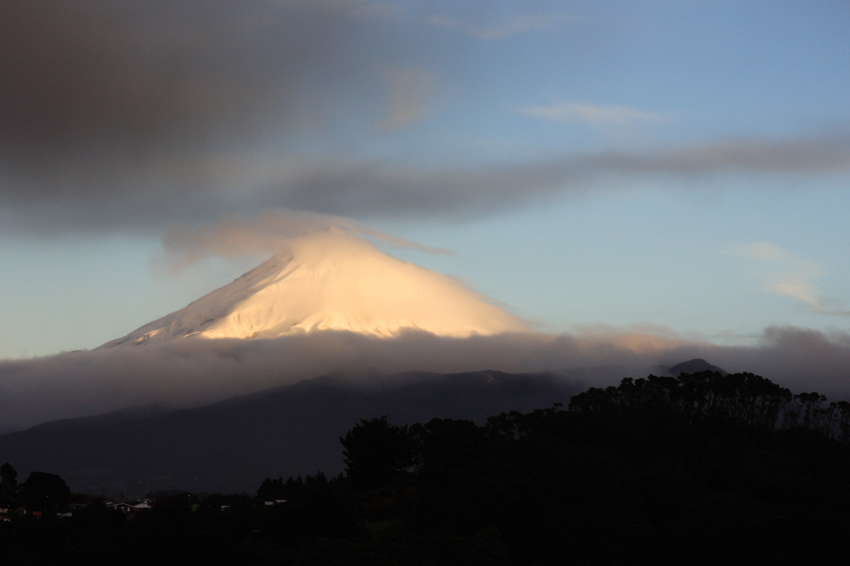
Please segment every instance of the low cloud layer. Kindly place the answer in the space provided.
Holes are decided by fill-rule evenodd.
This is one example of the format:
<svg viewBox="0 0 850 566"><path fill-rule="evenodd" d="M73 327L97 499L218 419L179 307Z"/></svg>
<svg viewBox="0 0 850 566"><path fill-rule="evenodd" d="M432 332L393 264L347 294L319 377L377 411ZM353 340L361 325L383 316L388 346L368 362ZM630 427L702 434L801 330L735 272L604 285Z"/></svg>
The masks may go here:
<svg viewBox="0 0 850 566"><path fill-rule="evenodd" d="M462 339L447 339L414 332L397 339L374 339L348 333L316 333L271 340L187 340L162 347L125 347L63 354L26 360L0 362L0 430L18 429L51 420L97 414L133 406L156 404L171 407L196 406L338 371L360 378L406 371L458 372L493 369L511 372L550 371L581 381L585 386L607 385L627 376L638 377L698 356L731 372L751 370L797 392L816 390L834 399L850 399L850 334L829 334L796 328L770 328L765 331L758 345L747 347L725 347L659 336L610 330L593 333L554 335L508 335Z"/></svg>

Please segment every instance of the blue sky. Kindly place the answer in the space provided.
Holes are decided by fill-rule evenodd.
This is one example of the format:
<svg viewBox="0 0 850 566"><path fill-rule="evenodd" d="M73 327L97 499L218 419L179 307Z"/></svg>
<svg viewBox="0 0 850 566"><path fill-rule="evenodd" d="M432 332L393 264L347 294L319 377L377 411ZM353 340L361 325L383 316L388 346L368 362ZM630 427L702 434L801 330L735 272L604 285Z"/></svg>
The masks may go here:
<svg viewBox="0 0 850 566"><path fill-rule="evenodd" d="M176 275L164 271L162 237L176 227L201 227L232 213L249 217L278 208L338 215L421 244L454 250L449 256L396 248L390 253L458 277L550 333L597 325L651 329L728 344L747 344L772 325L847 333L850 328L850 226L850 6L845 2L416 2L360 0L162 3L34 1L0 7L2 65L0 136L0 359L92 348L178 308L241 274L257 258L209 259Z"/></svg>

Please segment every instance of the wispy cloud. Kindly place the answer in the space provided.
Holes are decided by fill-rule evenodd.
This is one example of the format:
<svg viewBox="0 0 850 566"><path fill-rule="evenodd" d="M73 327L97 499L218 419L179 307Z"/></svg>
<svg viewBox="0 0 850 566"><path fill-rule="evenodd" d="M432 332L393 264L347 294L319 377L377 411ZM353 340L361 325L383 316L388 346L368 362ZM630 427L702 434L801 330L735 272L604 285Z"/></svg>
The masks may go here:
<svg viewBox="0 0 850 566"><path fill-rule="evenodd" d="M309 9L318 9L326 11L333 11L358 16L385 19L396 19L405 16L406 12L405 7L391 1L355 0L277 0L282 4Z"/></svg>
<svg viewBox="0 0 850 566"><path fill-rule="evenodd" d="M449 28L456 28L461 26L461 22L456 18L443 14L433 14L425 18L425 23L436 27Z"/></svg>
<svg viewBox="0 0 850 566"><path fill-rule="evenodd" d="M562 14L531 14L520 16L510 20L483 26L471 26L457 18L444 14L432 14L424 19L426 24L436 27L450 29L459 29L479 39L486 41L492 41L526 33L543 32L551 31L560 24L571 21L575 18Z"/></svg>
<svg viewBox="0 0 850 566"><path fill-rule="evenodd" d="M495 24L487 26L470 28L470 32L476 37L483 40L497 40L516 35L541 31L550 31L558 25L571 20L570 16L562 14L550 14L548 15L524 15L507 22Z"/></svg>
<svg viewBox="0 0 850 566"><path fill-rule="evenodd" d="M407 127L418 121L422 117L433 94L435 80L432 74L422 70L407 68L386 68L383 74L386 89L385 102L385 113L378 125L379 130L383 132L396 131Z"/></svg>
<svg viewBox="0 0 850 566"><path fill-rule="evenodd" d="M826 274L827 269L816 263L796 257L775 244L767 242L760 242L747 245L733 250L733 254L757 260L771 270L765 274L769 281L766 287L769 292L794 298L806 304L815 311L826 314L839 315L850 315L850 311L844 309L840 301L823 297L819 287L814 281Z"/></svg>
<svg viewBox="0 0 850 566"><path fill-rule="evenodd" d="M418 217L443 218L478 217L564 194L583 193L605 186L598 181L616 179L623 188L652 178L671 178L685 188L693 181L719 175L778 175L808 178L819 175L846 174L850 169L850 137L826 136L774 140L755 139L643 151L612 150L581 154L569 153L554 157L510 163L464 167L421 166L406 160L325 160L310 162L270 153L263 158L252 155L222 157L208 175L170 177L168 167L151 173L150 190L138 191L139 181L71 193L61 186L48 192L26 191L26 185L16 185L0 192L0 233L53 234L64 232L100 233L119 230L160 228L182 222L204 224L232 211L252 215L269 208L285 208L335 214L364 219L379 217Z"/></svg>
<svg viewBox="0 0 850 566"><path fill-rule="evenodd" d="M0 232L47 234L76 231L90 233L132 228L160 228L180 222L206 223L233 211L252 215L266 209L283 207L359 218L390 217L453 218L484 215L559 195L593 190L601 180L619 179L623 187L652 178L668 177L687 187L690 181L718 175L788 175L800 178L850 172L850 136L829 133L818 136L778 139L757 138L643 151L609 150L583 154L567 153L549 158L503 164L462 167L419 166L407 160L327 160L311 162L270 153L261 159L254 155L221 157L207 176L194 177L183 168L171 178L168 166L151 173L150 190L138 191L139 183L119 182L95 190L71 192L59 184L49 191L27 191L25 185L12 186L0 193Z"/></svg>
<svg viewBox="0 0 850 566"><path fill-rule="evenodd" d="M363 226L347 218L323 214L276 209L264 211L252 218L236 214L225 215L212 224L193 229L179 226L168 230L163 237L163 246L167 254L166 266L169 271L178 271L206 257L215 256L230 258L253 254L263 254L267 255L286 252L293 240L306 235L333 230L355 237L364 237L395 247L414 249L431 254L452 254L450 250L423 245Z"/></svg>
<svg viewBox="0 0 850 566"><path fill-rule="evenodd" d="M638 122L656 122L665 118L660 114L619 106L604 106L565 101L546 106L538 105L529 105L517 107L516 111L524 115L564 122L577 120L581 120L594 125L614 124L619 125L626 125Z"/></svg>

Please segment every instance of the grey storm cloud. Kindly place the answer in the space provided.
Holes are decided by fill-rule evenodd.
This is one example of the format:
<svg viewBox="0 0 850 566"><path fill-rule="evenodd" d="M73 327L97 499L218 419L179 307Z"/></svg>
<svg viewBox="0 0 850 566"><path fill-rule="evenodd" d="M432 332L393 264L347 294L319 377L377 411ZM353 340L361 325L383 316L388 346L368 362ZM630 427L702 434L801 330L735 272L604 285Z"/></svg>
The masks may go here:
<svg viewBox="0 0 850 566"><path fill-rule="evenodd" d="M626 377L640 377L698 356L730 372L748 371L762 375L797 393L816 390L833 400L850 399L850 335L793 328L767 328L756 345L729 347L663 336L611 330L590 334L477 336L466 339L450 339L413 331L394 339L379 339L350 333L323 332L266 340L186 340L163 346L105 348L24 360L0 361L0 431L18 429L46 421L90 415L131 407L155 404L171 408L195 406L335 372L366 381L372 376L414 371L449 373L490 369L511 372L549 371L583 386L606 386Z"/></svg>
<svg viewBox="0 0 850 566"><path fill-rule="evenodd" d="M246 146L305 120L304 101L316 106L316 92L327 92L326 102L340 85L356 89L368 63L369 38L377 34L360 29L366 20L330 3L210 0L179 0L140 2L125 0L11 0L0 4L0 169L4 178L0 195L5 204L55 198L116 197L116 193L133 192L132 179L168 181L167 190L196 188L215 173L210 164L221 146ZM358 52L350 49L354 36L361 48Z"/></svg>
<svg viewBox="0 0 850 566"><path fill-rule="evenodd" d="M391 160L354 163L327 162L307 165L284 162L251 167L247 163L230 170L233 189L169 193L128 192L103 199L55 203L38 200L39 218L36 222L27 214L9 218L5 227L53 231L142 226L160 227L177 222L210 222L224 214L235 212L251 215L267 209L285 208L361 218L390 217L461 217L476 216L541 201L565 193L582 193L613 185L621 188L648 178L667 177L679 183L722 175L777 175L805 177L850 171L850 137L831 134L799 139L737 141L645 152L609 151L580 155L569 155L531 162L463 168L423 167ZM248 176L259 175L267 181L249 189L240 184L239 171ZM224 170L217 182L229 175Z"/></svg>
<svg viewBox="0 0 850 566"><path fill-rule="evenodd" d="M423 166L412 157L377 160L352 152L343 159L315 158L308 162L298 150L299 140L381 135L407 127L427 114L428 102L442 83L438 72L419 66L431 50L453 53L452 61L461 61L465 43L436 46L424 31L400 33L401 8L365 0L263 0L236 2L229 0L10 0L0 3L0 228L5 233L43 234L127 230L160 230L175 223L209 222L227 213L248 214L281 207L367 219L379 216L437 217L478 215L522 205L563 193L664 175L684 180L724 173L814 175L850 169L850 136L843 132L784 139L750 139L645 151L613 150L483 166Z"/></svg>

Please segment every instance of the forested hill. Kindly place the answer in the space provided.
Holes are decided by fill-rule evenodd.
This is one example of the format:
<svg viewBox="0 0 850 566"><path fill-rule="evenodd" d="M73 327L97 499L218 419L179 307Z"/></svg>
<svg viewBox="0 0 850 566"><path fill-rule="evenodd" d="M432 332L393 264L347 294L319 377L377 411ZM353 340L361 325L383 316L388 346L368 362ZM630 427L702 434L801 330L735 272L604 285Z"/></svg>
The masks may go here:
<svg viewBox="0 0 850 566"><path fill-rule="evenodd" d="M567 403L572 395L582 390L573 380L544 373L508 374L491 370L459 374L402 373L368 379L355 376L329 375L197 408L166 412L134 411L43 424L28 430L0 435L0 462L9 460L22 472L45 470L61 475L74 490L88 493L142 495L150 491L182 489L194 492L232 492L253 491L268 474L292 475L314 473L319 469L332 476L343 470L339 438L360 419L386 415L395 423L417 423L434 417L471 419L483 424L488 416L510 410L528 411L558 402Z"/></svg>
<svg viewBox="0 0 850 566"><path fill-rule="evenodd" d="M363 504L371 520L401 520L412 532L477 537L497 534L508 558L515 564L731 564L820 564L840 555L850 528L850 403L831 403L816 393L795 394L757 375L706 372L672 378L624 379L618 387L594 388L573 397L568 409L556 407L527 414L511 413L493 417L481 428L467 422L438 420L408 428L394 427L411 438L416 475L403 475L366 495ZM369 429L381 428L373 421L360 423L345 439L349 476L364 487L377 483L360 469L377 459L365 455Z"/></svg>
<svg viewBox="0 0 850 566"><path fill-rule="evenodd" d="M234 496L171 496L130 522L98 523L91 514L54 524L52 534L37 545L36 526L31 525L26 539L19 537L20 523L0 529L0 561L13 552L32 559L75 557L97 563L102 552L140 565L162 555L216 564L602 564L829 564L844 553L850 525L850 404L829 402L817 393L795 394L753 374L703 373L670 378L624 379L618 387L591 389L572 398L569 406L493 416L482 426L466 420L438 419L410 426L397 426L382 417L359 421L342 439L347 473L329 480L322 473L305 477L265 479L254 498Z"/></svg>

